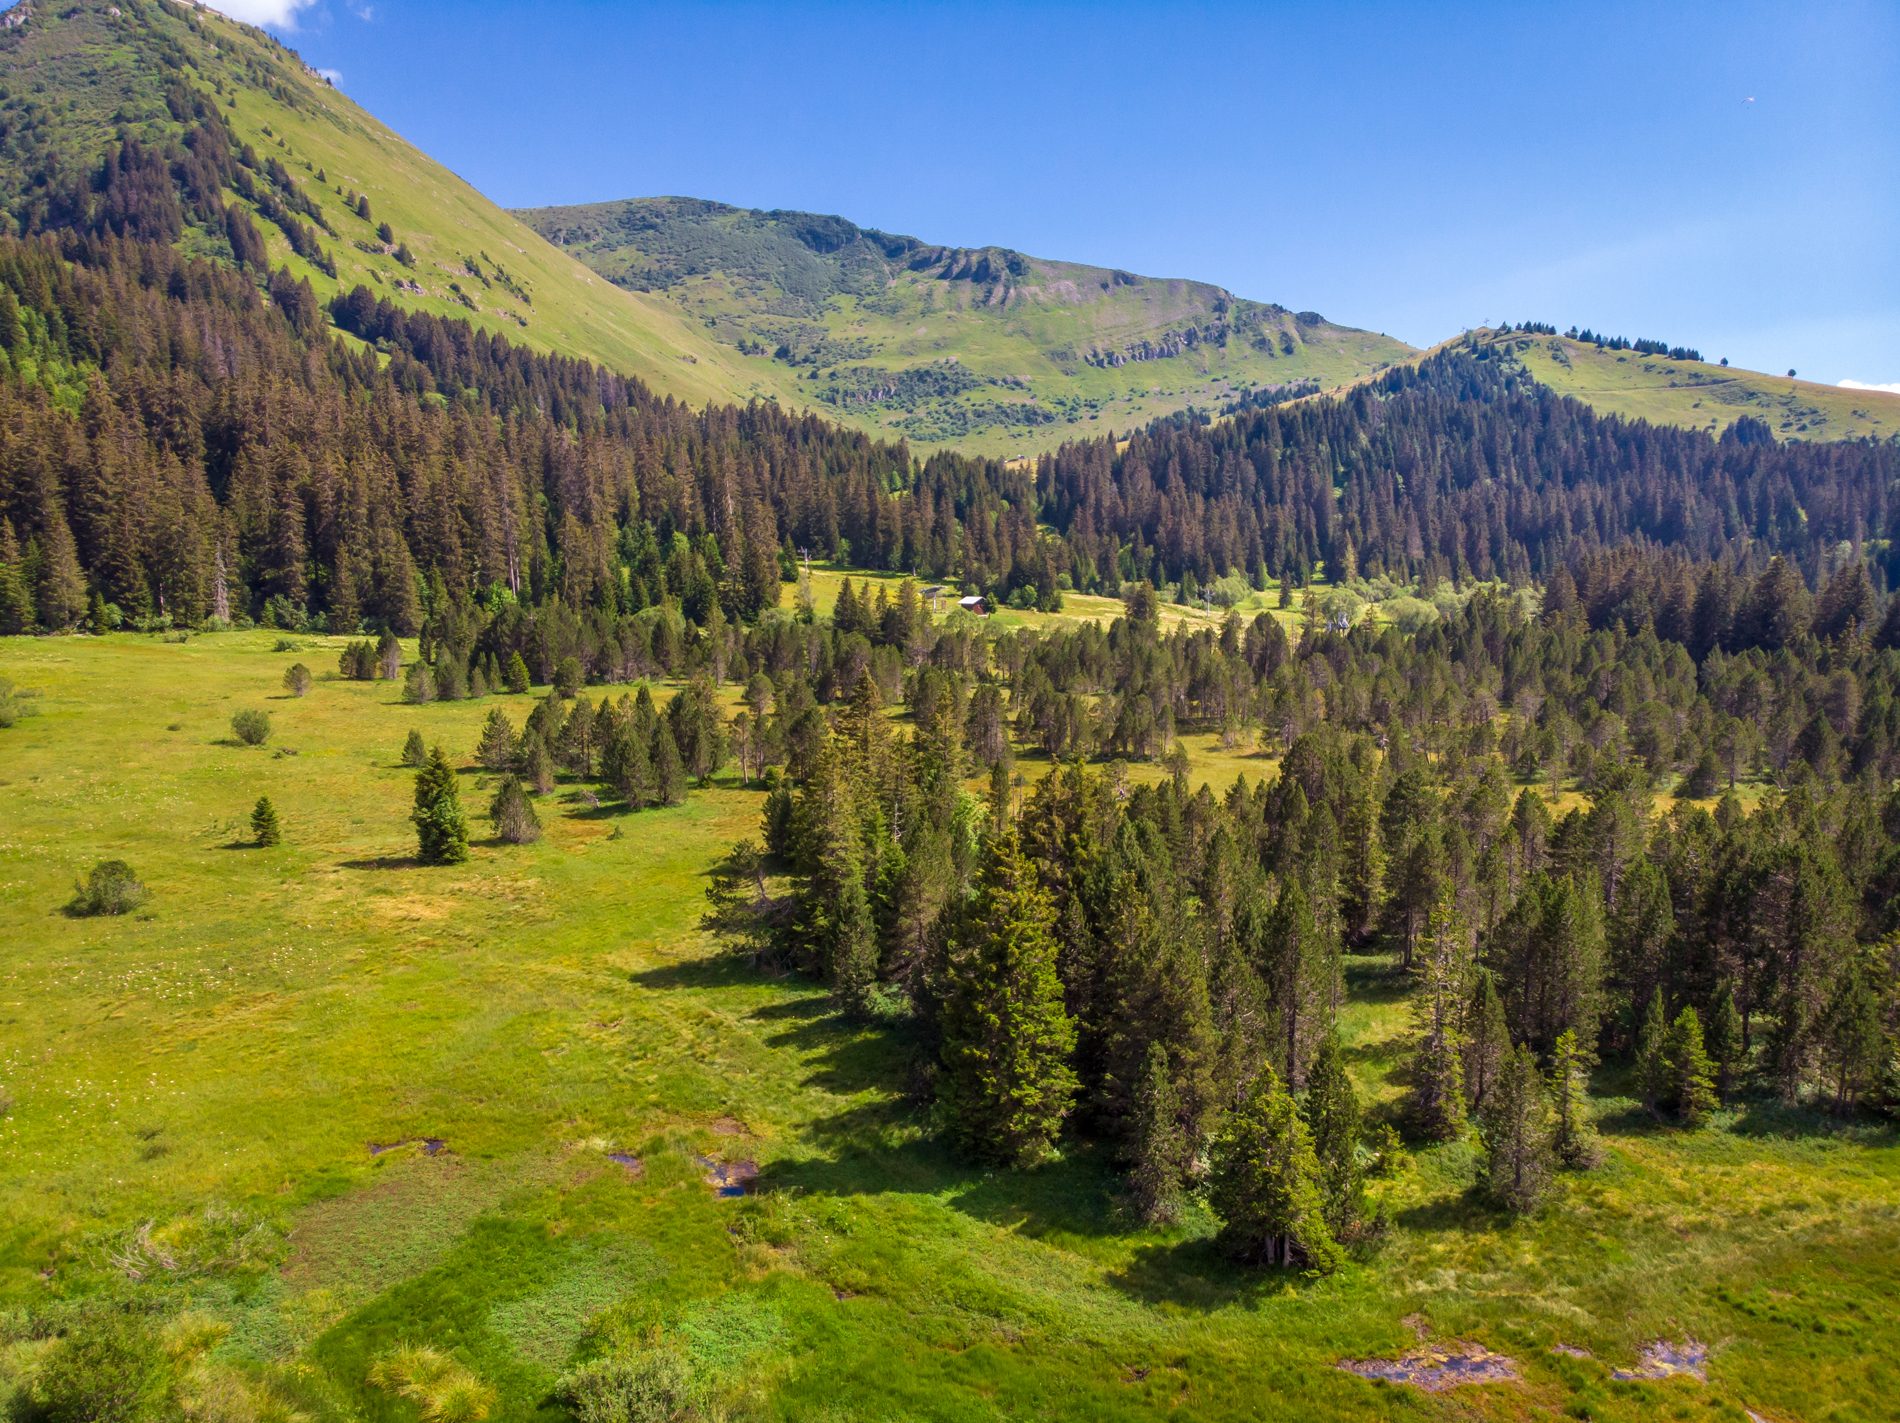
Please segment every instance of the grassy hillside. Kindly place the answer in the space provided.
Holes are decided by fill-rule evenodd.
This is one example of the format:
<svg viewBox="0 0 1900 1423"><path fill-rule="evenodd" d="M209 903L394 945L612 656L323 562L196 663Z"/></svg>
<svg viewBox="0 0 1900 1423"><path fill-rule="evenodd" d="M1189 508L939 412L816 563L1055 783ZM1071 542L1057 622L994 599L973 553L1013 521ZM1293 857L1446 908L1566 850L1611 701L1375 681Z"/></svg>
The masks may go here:
<svg viewBox="0 0 1900 1423"><path fill-rule="evenodd" d="M1762 420L1783 440L1832 440L1866 437L1889 439L1900 435L1900 395L1855 390L1708 363L1608 349L1565 337L1484 332L1481 339L1510 346L1531 375L1558 392L1584 401L1602 412L1717 433L1744 416Z"/></svg>
<svg viewBox="0 0 1900 1423"><path fill-rule="evenodd" d="M572 1359L609 1339L669 1340L733 1418L1489 1419L1883 1418L1900 1382L1889 1265L1900 1245L1900 1163L1888 1136L1752 1103L1695 1132L1659 1129L1603 1081L1609 1163L1536 1218L1510 1227L1473 1200L1471 1147L1434 1148L1374 1192L1391 1225L1381 1248L1324 1283L1238 1274L1212 1251L1204 1215L1156 1232L1123 1217L1106 1164L1084 1154L1029 1174L985 1174L947 1157L909 1097L897 1040L834 1015L823 991L724 959L697 929L706 864L758 821L759 796L727 782L670 810L606 816L561 793L541 804L548 835L531 848L478 844L469 866L435 871L411 863L410 776L393 763L411 727L466 758L490 702L400 706L390 685L332 680L333 639L274 651L275 634L232 632L174 644L128 637L0 641L0 673L29 690L34 713L0 735L10 820L0 843L0 1089L0 1319L104 1291L162 1316L195 1310L213 1377L266 1380L308 1418L410 1423L418 1414L370 1376L403 1343L440 1347L496 1391L495 1420L561 1417L548 1392ZM1382 957L1348 959L1347 1058L1369 1096L1390 1100L1409 1031L1402 979ZM1420 1338L1479 1341L1516 1359L1523 1380L1434 1396L1345 1374L1337 1359L1398 1354ZM135 916L80 920L58 914L76 871L108 854L133 861L153 893ZM1613 1381L1649 1340L1695 1338L1712 1346L1708 1380ZM268 851L237 845L257 794L275 799L286 843ZM751 1195L718 1198L696 1157L759 1163ZM0 1381L32 1369L46 1342L0 1327ZM268 707L276 732L263 750L230 741L230 714ZM283 698L280 675L299 658L321 674L307 699ZM486 795L465 770L465 803Z"/></svg>
<svg viewBox="0 0 1900 1423"><path fill-rule="evenodd" d="M757 212L683 197L524 211L522 218L626 291L663 296L766 381L792 381L800 399L847 423L933 445L1012 455L1048 448L1077 435L1127 428L1193 406L1213 411L1264 388L1338 385L1408 355L1411 348L1384 336L1334 325L1311 313L1245 300L1214 286L1038 258L1001 248L959 249L858 227L840 218L793 212Z"/></svg>
<svg viewBox="0 0 1900 1423"><path fill-rule="evenodd" d="M31 191L49 156L69 170L89 171L122 129L150 142L181 131L165 102L165 87L177 77L214 96L232 132L265 159L276 158L322 211L335 236L321 236L338 272L334 281L295 256L276 227L261 221L274 260L311 279L321 298L360 283L407 307L465 319L539 348L592 359L694 403L769 393L739 358L704 336L663 300L616 288L568 257L361 109L269 36L208 11L167 0L81 0L74 4L27 0L6 14L12 26L0 32L0 185L8 203ZM350 209L351 194L368 198L369 220ZM392 228L393 243L379 240L382 223ZM413 262L398 262L397 248L407 248Z"/></svg>

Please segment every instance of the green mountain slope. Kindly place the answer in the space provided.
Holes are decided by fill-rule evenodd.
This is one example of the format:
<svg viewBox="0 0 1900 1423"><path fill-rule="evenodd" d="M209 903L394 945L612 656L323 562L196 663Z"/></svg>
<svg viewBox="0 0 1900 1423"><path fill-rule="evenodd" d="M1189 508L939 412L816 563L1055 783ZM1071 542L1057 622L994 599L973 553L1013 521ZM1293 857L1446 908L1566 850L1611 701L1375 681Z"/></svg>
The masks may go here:
<svg viewBox="0 0 1900 1423"><path fill-rule="evenodd" d="M334 279L294 254L280 228L260 219L273 260L310 279L320 298L361 283L407 307L465 319L539 348L588 358L693 402L773 394L737 354L707 338L665 300L616 288L565 255L369 115L265 33L174 0L26 0L6 13L0 33L0 200L17 210L46 189L49 172L89 173L124 132L156 145L185 131L166 95L180 82L212 98L235 137L252 146L262 164L276 158L331 231L316 234L336 273ZM217 244L223 239L187 232L183 241ZM367 198L369 218L354 211L351 196ZM378 236L386 222L393 242Z"/></svg>
<svg viewBox="0 0 1900 1423"><path fill-rule="evenodd" d="M1866 437L1889 439L1900 435L1900 395L1856 390L1704 362L1609 349L1567 337L1482 331L1479 340L1507 346L1536 379L1603 412L1717 433L1744 416L1760 419L1784 440L1833 440Z"/></svg>
<svg viewBox="0 0 1900 1423"><path fill-rule="evenodd" d="M1331 324L1312 313L1241 299L1216 286L1038 258L1001 248L953 248L856 226L840 218L794 212L761 212L683 197L527 210L522 219L624 290L663 297L775 384L789 375L804 401L842 420L926 445L950 443L975 451L1014 454L1052 447L1073 436L1133 426L1193 405L1214 410L1260 390L1339 385L1411 354L1411 348L1388 337Z"/></svg>

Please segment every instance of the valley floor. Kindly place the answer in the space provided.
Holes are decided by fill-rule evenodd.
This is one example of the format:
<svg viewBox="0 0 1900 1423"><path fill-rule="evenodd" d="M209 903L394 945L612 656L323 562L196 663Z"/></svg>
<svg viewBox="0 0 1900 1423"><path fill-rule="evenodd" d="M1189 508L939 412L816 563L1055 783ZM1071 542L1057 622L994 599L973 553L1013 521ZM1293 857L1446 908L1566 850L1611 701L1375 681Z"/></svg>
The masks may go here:
<svg viewBox="0 0 1900 1423"><path fill-rule="evenodd" d="M451 1350L500 1393L496 1418L561 1418L551 1388L603 1328L653 1332L683 1349L735 1418L1647 1419L1889 1419L1900 1390L1900 1154L1892 1133L1750 1102L1694 1133L1652 1126L1629 1100L1600 1096L1609 1161L1533 1219L1511 1226L1476 1201L1470 1146L1427 1151L1373 1193L1389 1224L1383 1242L1327 1282L1238 1273L1212 1251L1206 1218L1156 1233L1121 1215L1106 1164L1082 1155L1029 1174L981 1173L949 1157L905 1094L906 1052L893 1034L841 1020L814 986L765 977L726 956L698 930L707 866L756 825L761 797L726 781L674 809L622 815L559 792L540 803L547 835L528 848L478 842L469 865L430 870L412 862L411 776L396 760L412 726L464 763L495 700L405 707L392 684L335 680L339 640L251 634L0 640L0 673L31 694L33 713L0 735L0 1102L0 1305L14 1315L108 1289L226 1321L222 1356L279 1372L318 1415L409 1420L414 1411L367 1381L374 1360L404 1341ZM1362 1090L1387 1101L1408 1025L1403 982L1384 958L1350 959L1343 1027ZM1517 1360L1522 1380L1433 1394L1343 1373L1337 1360L1399 1354L1428 1339L1478 1341ZM133 917L73 920L60 913L76 873L110 856L130 860L153 893ZM1614 1381L1656 1339L1708 1344L1708 1380ZM280 848L241 848L256 796L269 794L285 827ZM247 749L229 736L231 713L255 706L273 714L270 743ZM759 1167L749 1194L716 1195L703 1160ZM30 1364L34 1343L15 1328L0 1352L0 1378ZM280 690L294 660L319 674L305 699ZM488 796L465 771L463 802L474 813ZM529 700L500 698L518 725Z"/></svg>

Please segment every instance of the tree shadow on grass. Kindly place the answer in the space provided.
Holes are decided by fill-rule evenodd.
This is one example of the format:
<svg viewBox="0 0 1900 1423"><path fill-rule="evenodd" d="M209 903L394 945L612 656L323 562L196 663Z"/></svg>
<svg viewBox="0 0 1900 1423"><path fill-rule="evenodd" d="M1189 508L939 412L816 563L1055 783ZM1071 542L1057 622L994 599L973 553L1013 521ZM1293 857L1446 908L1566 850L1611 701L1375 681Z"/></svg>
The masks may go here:
<svg viewBox="0 0 1900 1423"><path fill-rule="evenodd" d="M1409 995L1414 982L1412 976L1400 966L1396 956L1384 954L1346 954L1342 960L1342 974L1349 997L1355 1001L1382 1004L1401 1001Z"/></svg>
<svg viewBox="0 0 1900 1423"><path fill-rule="evenodd" d="M358 870L401 870L422 868L422 861L414 855L384 855L380 856L357 858L340 862L340 868Z"/></svg>
<svg viewBox="0 0 1900 1423"><path fill-rule="evenodd" d="M1832 1138L1865 1144L1890 1143L1896 1138L1895 1126L1877 1122L1864 1115L1839 1115L1811 1105L1791 1105L1772 1097L1750 1097L1734 1103L1735 1115L1729 1129L1735 1135L1747 1138L1812 1139Z"/></svg>
<svg viewBox="0 0 1900 1423"><path fill-rule="evenodd" d="M1457 1231L1466 1233L1495 1229L1506 1215L1487 1198L1478 1184L1474 1183L1457 1192L1433 1197L1406 1207L1393 1215L1394 1223L1406 1229L1426 1233Z"/></svg>
<svg viewBox="0 0 1900 1423"><path fill-rule="evenodd" d="M1148 1305L1167 1304L1201 1313L1249 1303L1289 1287L1304 1288L1313 1282L1298 1271L1248 1268L1227 1257L1213 1238L1197 1237L1178 1241L1160 1242L1138 1248L1127 1264L1107 1276L1109 1284L1130 1297Z"/></svg>
<svg viewBox="0 0 1900 1423"><path fill-rule="evenodd" d="M737 954L723 953L686 959L629 974L629 982L638 987L666 991L684 989L724 989L770 985L774 980Z"/></svg>

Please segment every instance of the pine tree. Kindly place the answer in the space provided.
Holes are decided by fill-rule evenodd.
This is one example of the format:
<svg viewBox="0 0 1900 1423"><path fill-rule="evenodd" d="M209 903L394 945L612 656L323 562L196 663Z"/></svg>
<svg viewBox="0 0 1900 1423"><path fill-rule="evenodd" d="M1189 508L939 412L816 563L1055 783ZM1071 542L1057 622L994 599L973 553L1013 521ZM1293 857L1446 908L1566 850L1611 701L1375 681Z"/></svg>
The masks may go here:
<svg viewBox="0 0 1900 1423"><path fill-rule="evenodd" d="M498 707L491 710L485 721L476 752L476 759L485 769L496 772L507 771L515 762L518 749L517 738L505 713Z"/></svg>
<svg viewBox="0 0 1900 1423"><path fill-rule="evenodd" d="M1635 1069L1637 1090L1644 1106L1653 1113L1674 1106L1673 1084L1668 1061L1668 1020L1660 986L1653 991L1640 1023L1635 1044Z"/></svg>
<svg viewBox="0 0 1900 1423"><path fill-rule="evenodd" d="M1415 999L1416 1037L1411 1062L1411 1087L1406 1113L1415 1130L1428 1140L1449 1141L1461 1135L1465 1125L1461 991L1469 956L1469 938L1449 887L1442 889L1431 911L1420 950L1421 983Z"/></svg>
<svg viewBox="0 0 1900 1423"><path fill-rule="evenodd" d="M1693 1007L1685 1006L1670 1027L1667 1038L1665 1056L1669 1096L1677 1115L1686 1125L1699 1125L1715 1107L1717 1101L1713 1083L1713 1066L1706 1051L1701 1023Z"/></svg>
<svg viewBox="0 0 1900 1423"><path fill-rule="evenodd" d="M1715 1085L1719 1102L1726 1103L1736 1087L1743 1056L1743 1027L1730 979L1723 979L1711 1004L1706 1032L1706 1044L1715 1069Z"/></svg>
<svg viewBox="0 0 1900 1423"><path fill-rule="evenodd" d="M947 965L942 1027L942 1100L956 1139L969 1154L1010 1164L1031 1164L1049 1154L1076 1092L1077 1080L1068 1062L1076 1041L1056 969L1055 910L1010 830L991 840L973 898L957 928Z"/></svg>
<svg viewBox="0 0 1900 1423"><path fill-rule="evenodd" d="M1358 1155L1362 1118L1356 1091L1346 1068L1336 1032L1329 1032L1321 1043L1310 1074L1303 1107L1319 1168L1318 1181L1326 1223L1336 1238L1344 1237L1357 1223L1363 1208L1362 1173Z"/></svg>
<svg viewBox="0 0 1900 1423"><path fill-rule="evenodd" d="M460 803L454 771L441 747L436 746L416 777L414 820L418 835L418 859L426 865L449 865L465 862L469 855L466 821Z"/></svg>
<svg viewBox="0 0 1900 1423"><path fill-rule="evenodd" d="M528 691L531 683L529 670L519 651L510 652L503 674L503 684L507 692L514 694L521 694Z"/></svg>
<svg viewBox="0 0 1900 1423"><path fill-rule="evenodd" d="M654 796L656 803L663 806L674 806L684 801L687 791L687 773L677 744L670 726L663 722L659 725L654 741L653 768Z"/></svg>
<svg viewBox="0 0 1900 1423"><path fill-rule="evenodd" d="M555 769L553 759L545 740L538 736L525 739L518 761L521 769L521 777L525 788L530 794L543 795L550 793L555 787Z"/></svg>
<svg viewBox="0 0 1900 1423"><path fill-rule="evenodd" d="M542 828L532 802L515 776L509 775L503 778L489 807L489 816L498 837L505 843L518 845L533 843L541 837Z"/></svg>
<svg viewBox="0 0 1900 1423"><path fill-rule="evenodd" d="M300 662L288 668L284 674L283 687L294 697L301 698L308 694L312 685L312 677L308 668Z"/></svg>
<svg viewBox="0 0 1900 1423"><path fill-rule="evenodd" d="M657 790L648 737L642 735L637 725L623 718L614 718L606 735L600 761L601 777L629 809L640 810L656 802ZM609 721L604 706L600 721Z"/></svg>
<svg viewBox="0 0 1900 1423"><path fill-rule="evenodd" d="M1543 1201L1549 1186L1552 1168L1550 1110L1536 1060L1528 1046L1520 1045L1513 1053L1497 1085L1495 1096L1479 1125L1484 1150L1483 1181L1487 1194L1498 1204L1516 1215L1531 1212Z"/></svg>
<svg viewBox="0 0 1900 1423"><path fill-rule="evenodd" d="M1862 963L1856 959L1851 961L1840 977L1817 1026L1820 1064L1833 1086L1833 1109L1838 1112L1850 1112L1870 1089L1877 1089L1885 1048L1879 1003Z"/></svg>
<svg viewBox="0 0 1900 1423"><path fill-rule="evenodd" d="M1211 1208L1222 1222L1221 1241L1227 1251L1240 1260L1277 1267L1303 1267L1316 1273L1331 1273L1343 1262L1343 1254L1326 1224L1324 1203L1319 1186L1320 1168L1309 1133L1291 1096L1270 1064L1266 1064L1215 1144L1208 1196Z"/></svg>
<svg viewBox="0 0 1900 1423"><path fill-rule="evenodd" d="M250 821L255 844L260 847L275 846L281 842L281 829L277 815L271 802L267 796L260 796L253 809Z"/></svg>
<svg viewBox="0 0 1900 1423"><path fill-rule="evenodd" d="M1466 1010L1464 1073L1468 1101L1473 1110L1481 1111L1493 1085L1501 1074L1512 1049L1512 1045L1494 975L1490 969L1482 967L1477 971L1474 990Z"/></svg>
<svg viewBox="0 0 1900 1423"><path fill-rule="evenodd" d="M1150 1045L1134 1095L1129 1134L1131 1156L1130 1185L1135 1206L1142 1219L1151 1224L1170 1224L1179 1218L1192 1153L1179 1116L1179 1095L1173 1081L1167 1051L1157 1043Z"/></svg>
<svg viewBox="0 0 1900 1423"><path fill-rule="evenodd" d="M1579 1044L1574 1030L1566 1030L1558 1039L1554 1048L1549 1080L1549 1095L1553 1110L1552 1150L1558 1163L1567 1170L1591 1169L1601 1161L1601 1150L1589 1110L1587 1092L1588 1055Z"/></svg>
<svg viewBox="0 0 1900 1423"><path fill-rule="evenodd" d="M427 763L428 755L426 744L419 730L411 729L406 737L400 758L401 764L406 767L419 768Z"/></svg>
<svg viewBox="0 0 1900 1423"><path fill-rule="evenodd" d="M1320 922L1310 898L1298 880L1289 880L1283 887L1265 933L1261 965L1278 1025L1280 1068L1295 1090L1304 1084L1307 1066L1315 1047L1327 1029L1338 991L1338 946Z"/></svg>
<svg viewBox="0 0 1900 1423"><path fill-rule="evenodd" d="M48 499L42 513L42 527L38 547L38 578L33 593L40 623L47 631L62 632L76 626L85 614L87 606L87 588L71 530L58 505Z"/></svg>

